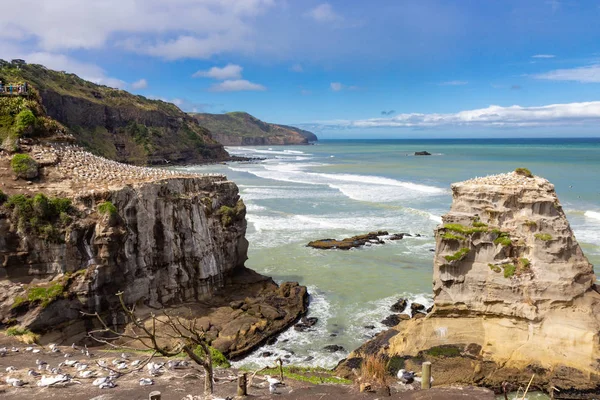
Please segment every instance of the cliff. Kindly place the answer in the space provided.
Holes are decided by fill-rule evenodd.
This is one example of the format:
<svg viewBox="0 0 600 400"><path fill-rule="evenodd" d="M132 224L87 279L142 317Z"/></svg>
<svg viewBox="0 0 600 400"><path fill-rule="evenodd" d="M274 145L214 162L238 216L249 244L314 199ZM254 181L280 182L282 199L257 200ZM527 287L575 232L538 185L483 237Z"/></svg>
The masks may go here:
<svg viewBox="0 0 600 400"><path fill-rule="evenodd" d="M95 154L119 161L138 165L174 163L201 163L228 159L228 155L221 145L213 139L209 131L201 126L191 117L172 104L131 94L125 91L94 84L69 73L53 71L39 65L31 64L15 65L0 61L0 80L6 84L27 83L30 95L26 98L0 98L0 143L10 134L9 129L17 113L23 109L31 109L37 117L47 118L45 131L51 130L71 135L77 143ZM45 129L38 129L38 134Z"/></svg>
<svg viewBox="0 0 600 400"><path fill-rule="evenodd" d="M192 114L199 124L212 132L215 139L220 143L227 146L254 145L302 145L317 141L319 139L313 133L293 127L268 123L262 121L244 112L233 112L224 114L210 114L202 113Z"/></svg>
<svg viewBox="0 0 600 400"><path fill-rule="evenodd" d="M506 381L517 385L526 383L535 374L533 386L547 391L552 386L561 390L555 398L592 398L600 388L599 364L600 298L595 283L593 268L584 255L574 236L552 185L545 179L512 173L480 178L452 185L453 199L451 209L435 232L436 242L433 278L434 309L427 317L402 322L379 339L386 339L374 346L390 357L401 358L408 368L417 369L424 360L433 361L434 384L467 383L498 388ZM363 357L358 351L352 357Z"/></svg>
<svg viewBox="0 0 600 400"><path fill-rule="evenodd" d="M39 176L33 180L15 179L10 155L0 152L0 291L0 326L17 326L45 335L46 340L61 341L80 338L94 325L94 318L84 318L80 312L103 314L117 325L124 319L115 293L123 291L125 303L148 309L167 307L198 307L199 301L205 305L194 314L211 320L209 337L220 350L233 356L242 354L286 327L306 311L307 301L306 288L288 283L279 288L271 279L244 269L247 252L245 208L236 185L220 175L202 175L126 165L95 156L75 146L43 143L21 144L20 151L34 160L39 167ZM245 310L236 312L228 303L236 300Z"/></svg>

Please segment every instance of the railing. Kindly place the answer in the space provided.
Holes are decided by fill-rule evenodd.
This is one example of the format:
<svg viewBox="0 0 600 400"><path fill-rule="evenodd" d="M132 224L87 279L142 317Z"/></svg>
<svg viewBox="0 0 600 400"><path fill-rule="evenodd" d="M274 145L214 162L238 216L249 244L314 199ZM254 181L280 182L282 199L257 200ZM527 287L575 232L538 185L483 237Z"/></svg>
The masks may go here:
<svg viewBox="0 0 600 400"><path fill-rule="evenodd" d="M20 96L18 95L26 96L28 93L28 87L27 83L23 84L0 84L0 96Z"/></svg>

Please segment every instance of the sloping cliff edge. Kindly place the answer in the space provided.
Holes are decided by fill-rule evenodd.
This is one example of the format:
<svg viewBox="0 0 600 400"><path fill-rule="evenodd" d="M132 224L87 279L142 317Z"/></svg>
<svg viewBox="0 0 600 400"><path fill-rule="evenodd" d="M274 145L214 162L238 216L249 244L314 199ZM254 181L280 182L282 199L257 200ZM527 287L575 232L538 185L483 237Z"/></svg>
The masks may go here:
<svg viewBox="0 0 600 400"><path fill-rule="evenodd" d="M506 382L516 388L527 383L534 374L532 387L554 393L555 398L573 399L596 398L600 390L599 360L600 302L592 266L585 257L572 232L552 185L543 178L511 173L476 179L452 185L453 201L450 212L443 217L443 223L435 230L436 248L433 273L434 309L426 318L404 321L355 352L339 366L340 371L347 371L369 353L378 353L395 359L407 369L419 370L422 362L431 360L434 385L455 384L473 384L498 389Z"/></svg>
<svg viewBox="0 0 600 400"><path fill-rule="evenodd" d="M279 288L271 279L246 270L244 266L247 255L245 208L236 185L220 175L206 176L127 166L119 173L116 163L93 156L69 146L51 147L35 145L28 154L48 161L40 170L40 176L34 181L12 180L2 187L8 196L0 195L0 320L3 327L18 326L45 335L54 341L77 340L93 327L94 318L84 318L80 312L103 314L116 325L124 321L116 293L123 292L125 303L153 309L204 302L216 309L224 304L215 304L215 295L229 299L228 285L237 285L237 289L252 286L255 290L235 306L242 311L226 307L217 311L228 315L207 326L208 336L224 354L240 355L292 323L307 310L307 288L288 283ZM89 180L79 180L73 173L65 174L66 162L77 165L77 172ZM6 177L8 156L0 154L0 175ZM112 174L136 173L127 180ZM57 206L61 209L60 215L52 214Z"/></svg>

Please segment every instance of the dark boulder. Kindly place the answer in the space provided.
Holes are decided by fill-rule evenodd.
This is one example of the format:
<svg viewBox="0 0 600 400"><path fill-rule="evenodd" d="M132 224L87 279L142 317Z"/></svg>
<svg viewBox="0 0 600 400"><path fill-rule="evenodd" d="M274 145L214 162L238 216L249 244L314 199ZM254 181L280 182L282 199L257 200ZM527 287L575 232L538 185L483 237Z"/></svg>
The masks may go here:
<svg viewBox="0 0 600 400"><path fill-rule="evenodd" d="M332 353L340 351L345 351L345 350L342 346L336 345L328 345L323 348L323 350L324 350Z"/></svg>
<svg viewBox="0 0 600 400"><path fill-rule="evenodd" d="M432 154L426 151L418 151L413 154L416 156L429 156Z"/></svg>
<svg viewBox="0 0 600 400"><path fill-rule="evenodd" d="M399 324L401 321L411 319L409 318L411 317L406 314L392 314L381 321L382 324L389 327L393 327Z"/></svg>
<svg viewBox="0 0 600 400"><path fill-rule="evenodd" d="M391 311L397 313L401 313L406 309L407 305L407 300L405 299L400 299L390 307L390 309Z"/></svg>
<svg viewBox="0 0 600 400"><path fill-rule="evenodd" d="M419 303L415 303L417 302L411 304L411 310L413 313L418 312L424 311L425 310L425 306Z"/></svg>

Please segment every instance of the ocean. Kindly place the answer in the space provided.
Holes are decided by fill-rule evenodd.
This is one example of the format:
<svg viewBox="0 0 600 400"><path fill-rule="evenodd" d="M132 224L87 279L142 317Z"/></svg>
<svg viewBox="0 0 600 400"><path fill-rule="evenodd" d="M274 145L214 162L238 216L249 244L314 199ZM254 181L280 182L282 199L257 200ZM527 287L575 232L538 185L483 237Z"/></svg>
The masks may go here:
<svg viewBox="0 0 600 400"><path fill-rule="evenodd" d="M235 365L264 366L280 355L293 364L332 367L354 349L385 327L379 322L390 314L389 306L401 297L427 305L432 305L432 267L434 243L433 231L451 205L450 184L477 176L508 172L523 166L553 183L576 236L589 260L597 266L600 260L600 139L521 139L487 140L376 140L324 141L312 146L232 147L226 149L233 155L265 158L256 162L180 167L189 171L221 173L236 183L247 206L249 253L248 267L274 278L277 282L297 281L308 287L311 295L310 315L319 318L314 331L301 333L292 329L282 334L276 344L260 349ZM324 251L305 247L309 241L326 238L343 238L375 230L386 230L392 233L409 233L414 236L401 240L348 251ZM327 353L322 347L333 344L342 346L346 351ZM432 156L414 156L414 151L428 151ZM271 352L271 356L263 357L263 352Z"/></svg>

